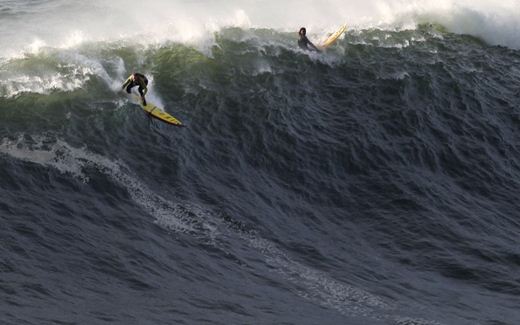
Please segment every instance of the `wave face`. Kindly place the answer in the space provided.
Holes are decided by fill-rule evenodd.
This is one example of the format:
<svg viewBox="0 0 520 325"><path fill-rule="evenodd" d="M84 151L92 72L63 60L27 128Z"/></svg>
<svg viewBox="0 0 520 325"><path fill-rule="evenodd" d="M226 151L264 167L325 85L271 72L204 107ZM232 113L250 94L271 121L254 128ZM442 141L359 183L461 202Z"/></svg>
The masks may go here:
<svg viewBox="0 0 520 325"><path fill-rule="evenodd" d="M435 10L420 2L400 7L398 2L368 3L356 13L378 7L373 16L358 19L359 27L371 20L393 26L353 29L326 54L305 53L295 47L294 16L283 25L267 1L263 11L250 15L255 2L200 3L165 2L142 9L158 24L174 6L178 20L155 30L124 25L141 17L115 0L114 22L101 3L79 5L64 1L0 1L0 19L19 26L17 38L10 28L0 31L0 38L6 42L0 60L0 271L0 313L3 324L129 324L142 323L167 324L518 324L520 248L518 241L519 223L520 155L518 141L520 97L520 52L507 41L494 42L452 28L463 21L437 21L442 6L453 9L451 2L439 2ZM141 71L151 78L149 98L188 125L182 130L150 119L119 90L130 71ZM179 26L195 26L212 12L214 19L191 34L178 36ZM325 36L325 16L318 15L313 41ZM505 12L517 4L505 3L498 7L487 6L488 12ZM409 18L420 23L409 29L395 28ZM485 2L477 2L473 14L487 7ZM187 18L196 6L206 9L194 12L190 25ZM352 3L334 13L339 19ZM40 25L23 25L31 17ZM271 18L276 29L263 26ZM280 5L289 11L291 2ZM88 20L97 12L97 22ZM304 1L312 9L318 5Z"/></svg>

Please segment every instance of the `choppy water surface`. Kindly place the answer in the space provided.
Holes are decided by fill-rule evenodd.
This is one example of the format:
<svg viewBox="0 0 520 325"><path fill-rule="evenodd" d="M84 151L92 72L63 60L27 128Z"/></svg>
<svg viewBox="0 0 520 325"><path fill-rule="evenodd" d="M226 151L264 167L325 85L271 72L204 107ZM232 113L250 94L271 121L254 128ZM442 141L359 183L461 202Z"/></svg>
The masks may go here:
<svg viewBox="0 0 520 325"><path fill-rule="evenodd" d="M21 28L18 36L6 28L0 35L5 44L0 62L0 316L3 324L518 324L520 320L520 214L520 159L518 130L520 123L520 53L504 32L500 40L481 39L439 24L435 19L412 28L353 28L326 54L305 53L296 48L294 31L259 25L244 11L234 17L250 26L226 21L186 40L162 35L144 42L108 30L105 38L90 38L88 31L68 30L63 39L51 29L30 27L19 18L31 17L44 23L61 16L60 24L69 23L61 10L77 13L80 20L100 13L99 27L105 24L103 7L55 1L0 1L0 21ZM151 78L149 98L188 125L181 130L148 118L118 87L131 71L141 71Z"/></svg>

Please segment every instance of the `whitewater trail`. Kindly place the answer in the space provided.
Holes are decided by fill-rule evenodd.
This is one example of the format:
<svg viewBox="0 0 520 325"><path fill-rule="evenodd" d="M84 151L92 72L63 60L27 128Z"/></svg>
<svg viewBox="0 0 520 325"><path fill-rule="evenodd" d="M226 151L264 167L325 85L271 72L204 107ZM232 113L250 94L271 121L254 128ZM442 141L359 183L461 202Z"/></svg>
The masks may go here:
<svg viewBox="0 0 520 325"><path fill-rule="evenodd" d="M253 230L242 230L217 217L211 211L189 203L175 203L150 190L145 184L136 178L122 162L112 160L101 155L90 152L85 148L75 148L60 139L53 142L43 137L32 137L29 145L23 136L15 140L3 139L0 143L0 153L15 159L55 169L64 174L71 175L87 185L90 179L89 168L105 174L129 193L133 201L144 209L149 215L153 216L156 224L175 233L186 234L222 249L227 249L218 243L218 237L230 236L242 239L250 247L258 251L263 257L265 262L279 274L295 285L294 293L308 300L323 306L334 309L345 315L365 318L382 321L391 320L398 324L429 325L442 325L437 322L394 315L396 306L382 298L355 287L340 282L319 271L313 269L293 260L272 242L261 237ZM298 290L298 286L305 286L306 290Z"/></svg>

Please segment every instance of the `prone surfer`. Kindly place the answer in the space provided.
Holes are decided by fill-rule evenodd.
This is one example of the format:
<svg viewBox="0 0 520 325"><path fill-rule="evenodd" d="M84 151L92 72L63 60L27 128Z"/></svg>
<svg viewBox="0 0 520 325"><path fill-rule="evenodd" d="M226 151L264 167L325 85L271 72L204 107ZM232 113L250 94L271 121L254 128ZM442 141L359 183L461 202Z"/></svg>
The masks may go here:
<svg viewBox="0 0 520 325"><path fill-rule="evenodd" d="M136 86L139 86L138 90L143 102L143 105L146 106L146 102L145 95L147 92L148 79L142 74L133 72L128 78L125 82L122 87L122 89L126 89L127 93L129 94L131 93L131 89Z"/></svg>
<svg viewBox="0 0 520 325"><path fill-rule="evenodd" d="M320 52L322 52L307 38L306 33L306 29L305 27L301 27L299 31L299 36L298 45L301 49L306 50Z"/></svg>

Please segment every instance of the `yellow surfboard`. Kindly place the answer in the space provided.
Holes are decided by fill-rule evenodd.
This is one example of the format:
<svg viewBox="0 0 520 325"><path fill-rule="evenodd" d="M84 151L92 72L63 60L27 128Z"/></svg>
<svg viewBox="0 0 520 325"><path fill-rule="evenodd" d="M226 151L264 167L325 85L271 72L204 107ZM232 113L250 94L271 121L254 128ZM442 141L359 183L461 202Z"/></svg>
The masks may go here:
<svg viewBox="0 0 520 325"><path fill-rule="evenodd" d="M319 47L323 49L325 49L334 44L337 40L347 29L347 25L345 24L344 24L334 33L329 36L326 40L321 43Z"/></svg>
<svg viewBox="0 0 520 325"><path fill-rule="evenodd" d="M135 94L133 94L133 96L137 101L143 110L153 117L164 122L172 125L179 126L179 127L184 126L180 121L157 106L147 101L147 105L145 107L142 103L141 97Z"/></svg>

